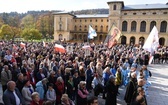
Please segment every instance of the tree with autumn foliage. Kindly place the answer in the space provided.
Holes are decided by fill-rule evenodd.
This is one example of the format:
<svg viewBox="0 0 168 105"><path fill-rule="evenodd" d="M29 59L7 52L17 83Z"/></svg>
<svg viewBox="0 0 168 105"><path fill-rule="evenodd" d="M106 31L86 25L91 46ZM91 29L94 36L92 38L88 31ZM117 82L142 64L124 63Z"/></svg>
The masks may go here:
<svg viewBox="0 0 168 105"><path fill-rule="evenodd" d="M36 22L36 28L42 33L43 37L44 38L49 39L53 37L54 30L53 26L54 28L54 22L53 24L54 19L53 21L54 18L51 12L48 13L43 15L41 15L39 16Z"/></svg>
<svg viewBox="0 0 168 105"><path fill-rule="evenodd" d="M29 14L27 15L26 16L22 18L20 26L22 29L28 28L29 29L35 28L35 20L33 16L34 15Z"/></svg>

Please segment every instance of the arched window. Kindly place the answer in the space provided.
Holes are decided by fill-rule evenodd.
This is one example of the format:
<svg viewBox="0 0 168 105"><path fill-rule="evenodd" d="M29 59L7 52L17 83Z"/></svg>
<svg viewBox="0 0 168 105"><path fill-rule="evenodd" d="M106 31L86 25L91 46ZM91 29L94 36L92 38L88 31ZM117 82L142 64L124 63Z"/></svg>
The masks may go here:
<svg viewBox="0 0 168 105"><path fill-rule="evenodd" d="M85 24L85 27L84 31L87 31L87 26Z"/></svg>
<svg viewBox="0 0 168 105"><path fill-rule="evenodd" d="M127 21L123 21L122 24L122 31L127 31Z"/></svg>
<svg viewBox="0 0 168 105"><path fill-rule="evenodd" d="M102 33L103 29L103 26L101 25L100 30Z"/></svg>
<svg viewBox="0 0 168 105"><path fill-rule="evenodd" d="M106 26L106 30L108 33L108 26Z"/></svg>
<svg viewBox="0 0 168 105"><path fill-rule="evenodd" d="M161 24L160 28L160 32L166 32L167 26L167 22L166 21L162 21Z"/></svg>
<svg viewBox="0 0 168 105"><path fill-rule="evenodd" d="M136 23L136 21L132 21L131 24L131 32L136 32L137 21Z"/></svg>
<svg viewBox="0 0 168 105"><path fill-rule="evenodd" d="M74 28L75 32L77 30L77 26L75 24Z"/></svg>
<svg viewBox="0 0 168 105"><path fill-rule="evenodd" d="M152 30L155 25L156 27L156 22L154 21L153 20L150 24L150 32Z"/></svg>
<svg viewBox="0 0 168 105"><path fill-rule="evenodd" d="M113 10L116 10L116 5L114 5L113 8Z"/></svg>
<svg viewBox="0 0 168 105"><path fill-rule="evenodd" d="M140 32L145 32L146 30L146 22L144 21L142 21L140 27Z"/></svg>
<svg viewBox="0 0 168 105"><path fill-rule="evenodd" d="M97 26L96 24L95 29L97 32Z"/></svg>
<svg viewBox="0 0 168 105"><path fill-rule="evenodd" d="M102 40L103 36L101 34L99 37L100 42Z"/></svg>
<svg viewBox="0 0 168 105"><path fill-rule="evenodd" d="M83 30L82 29L82 26L80 25L79 31Z"/></svg>
<svg viewBox="0 0 168 105"><path fill-rule="evenodd" d="M74 40L78 39L77 38L77 35L75 33L74 35Z"/></svg>

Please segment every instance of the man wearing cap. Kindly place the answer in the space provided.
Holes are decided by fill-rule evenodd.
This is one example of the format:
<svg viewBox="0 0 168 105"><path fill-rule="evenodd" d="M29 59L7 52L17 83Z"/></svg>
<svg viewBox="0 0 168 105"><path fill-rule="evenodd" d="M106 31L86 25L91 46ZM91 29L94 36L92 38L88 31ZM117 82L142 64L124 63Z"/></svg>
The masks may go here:
<svg viewBox="0 0 168 105"><path fill-rule="evenodd" d="M115 84L115 77L112 75L110 75L109 79L106 86L107 95L105 103L105 105L116 105L117 103L117 86Z"/></svg>

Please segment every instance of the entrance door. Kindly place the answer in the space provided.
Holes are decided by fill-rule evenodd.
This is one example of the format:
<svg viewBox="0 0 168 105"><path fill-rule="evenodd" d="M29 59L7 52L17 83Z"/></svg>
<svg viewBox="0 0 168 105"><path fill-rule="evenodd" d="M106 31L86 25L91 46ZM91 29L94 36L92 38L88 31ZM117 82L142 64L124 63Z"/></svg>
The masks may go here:
<svg viewBox="0 0 168 105"><path fill-rule="evenodd" d="M126 36L121 36L121 44L126 44Z"/></svg>
<svg viewBox="0 0 168 105"><path fill-rule="evenodd" d="M162 46L164 46L165 42L165 37L164 39L163 37L159 39L159 44Z"/></svg>
<svg viewBox="0 0 168 105"><path fill-rule="evenodd" d="M58 38L60 41L63 40L63 35L61 34L59 34L59 38Z"/></svg>
<svg viewBox="0 0 168 105"><path fill-rule="evenodd" d="M144 37L140 37L139 40L139 45L143 46L145 41L145 38Z"/></svg>
<svg viewBox="0 0 168 105"><path fill-rule="evenodd" d="M130 39L130 45L134 45L135 43L135 37L133 35Z"/></svg>

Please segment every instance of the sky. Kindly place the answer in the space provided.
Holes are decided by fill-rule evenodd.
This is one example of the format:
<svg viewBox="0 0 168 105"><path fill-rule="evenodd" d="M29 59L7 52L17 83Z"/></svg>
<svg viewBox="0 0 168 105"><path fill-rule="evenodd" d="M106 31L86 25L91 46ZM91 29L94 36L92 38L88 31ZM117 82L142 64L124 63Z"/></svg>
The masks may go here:
<svg viewBox="0 0 168 105"><path fill-rule="evenodd" d="M107 2L111 1L115 1L113 0L0 0L0 13L5 12L10 13L8 12L12 12L25 13L25 12L35 10L35 11L42 10L57 10L68 11L72 11L86 9L91 9L104 8L108 8L108 6ZM128 5L145 4L150 4L159 3L166 4L168 1L166 0L123 0L124 1L124 5Z"/></svg>

